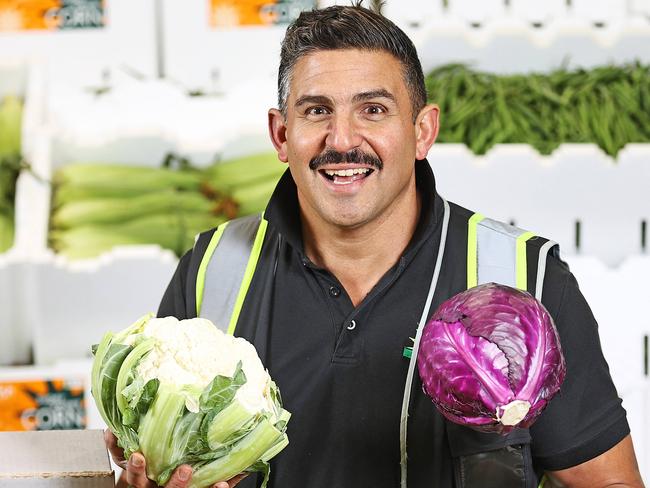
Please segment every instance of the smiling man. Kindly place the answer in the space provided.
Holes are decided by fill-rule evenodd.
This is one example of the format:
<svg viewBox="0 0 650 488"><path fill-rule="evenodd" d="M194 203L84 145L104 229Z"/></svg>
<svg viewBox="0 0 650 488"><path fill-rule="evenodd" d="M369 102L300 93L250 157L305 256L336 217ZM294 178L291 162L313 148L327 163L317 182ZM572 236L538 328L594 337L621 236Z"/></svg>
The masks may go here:
<svg viewBox="0 0 650 488"><path fill-rule="evenodd" d="M252 341L283 393L286 408L294 414L288 427L289 446L273 460L270 485L274 488L516 487L561 486L592 488L620 486L642 487L625 415L600 348L596 323L566 265L559 258L555 243L483 217L444 200L438 192L426 157L438 133L438 107L426 104L423 74L414 46L402 31L382 16L358 6L335 7L303 13L288 29L282 48L279 76L279 108L269 110L269 131L280 160L289 164L263 216L245 218L200 235L193 250L183 257L159 308L159 316L208 317L224 329L223 310L235 333ZM468 237L481 222L482 232L522 242L529 266L523 270L524 288L539 295L536 283L543 283L543 302L556 321L567 363L567 376L560 393L529 430L518 430L506 437L478 433L446 422L423 392L406 351L421 324L442 301L472 285L490 253L477 252ZM127 481L137 488L150 486L144 475L145 459L135 453L127 465ZM189 466L178 467L169 486L187 487ZM221 487L257 485L256 474L217 484ZM217 291L222 286L243 299L231 307ZM234 280L240 260L249 272ZM504 267L515 267L514 259L505 258Z"/></svg>

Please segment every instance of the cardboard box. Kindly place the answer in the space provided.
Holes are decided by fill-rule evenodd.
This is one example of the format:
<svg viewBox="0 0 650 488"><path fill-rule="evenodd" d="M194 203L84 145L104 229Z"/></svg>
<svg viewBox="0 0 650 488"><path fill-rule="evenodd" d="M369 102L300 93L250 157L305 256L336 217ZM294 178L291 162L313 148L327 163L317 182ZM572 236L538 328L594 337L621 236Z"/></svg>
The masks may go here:
<svg viewBox="0 0 650 488"><path fill-rule="evenodd" d="M107 450L105 446L102 430L61 430L53 431L0 432L0 488L114 488L114 474L110 464Z"/></svg>

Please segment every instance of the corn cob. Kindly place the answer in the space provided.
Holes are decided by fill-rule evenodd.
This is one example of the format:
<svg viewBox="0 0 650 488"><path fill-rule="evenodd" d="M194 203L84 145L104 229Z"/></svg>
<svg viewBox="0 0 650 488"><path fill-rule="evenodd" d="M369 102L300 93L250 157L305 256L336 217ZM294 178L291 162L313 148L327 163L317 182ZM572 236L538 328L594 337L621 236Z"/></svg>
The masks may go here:
<svg viewBox="0 0 650 488"><path fill-rule="evenodd" d="M173 251L180 256L193 245L195 235L200 232L216 226L225 221L224 217L200 213L189 215L173 214L145 216L125 223L80 226L66 230L55 230L50 233L50 243L55 250L71 259L78 259L95 257L117 245L156 244Z"/></svg>
<svg viewBox="0 0 650 488"><path fill-rule="evenodd" d="M12 247L14 235L14 205L16 180L19 172L21 145L22 103L16 96L7 95L0 104L0 253Z"/></svg>
<svg viewBox="0 0 650 488"><path fill-rule="evenodd" d="M14 237L14 226L13 211L11 215L0 210L0 252L3 252L7 250L12 246Z"/></svg>
<svg viewBox="0 0 650 488"><path fill-rule="evenodd" d="M114 190L117 196L121 195L120 190L130 195L135 191L144 192L171 188L194 191L200 188L202 177L201 172L194 170L175 170L164 168L158 168L100 163L75 163L64 166L57 170L53 178L54 185L62 186L72 186L93 189L100 188Z"/></svg>
<svg viewBox="0 0 650 488"><path fill-rule="evenodd" d="M286 168L274 154L261 154L218 163L204 170L176 170L120 165L81 163L68 165L58 170L53 179L55 183L51 221L50 243L54 249L70 258L84 258L96 256L116 245L153 243L172 250L179 255L192 245L195 234L219 224L227 218L258 212L264 209L277 181Z"/></svg>
<svg viewBox="0 0 650 488"><path fill-rule="evenodd" d="M147 193L129 198L105 198L92 200L74 201L67 203L56 210L51 217L51 223L53 227L66 228L82 225L109 223L118 223L144 216L159 213L190 212L208 213L215 208L215 203L196 193L168 190L151 193Z"/></svg>
<svg viewBox="0 0 650 488"><path fill-rule="evenodd" d="M205 174L206 182L215 189L220 192L228 193L239 187L262 181L270 180L277 181L282 174L286 169L286 165L278 161L276 153L262 153L217 163L206 169Z"/></svg>
<svg viewBox="0 0 650 488"><path fill-rule="evenodd" d="M240 186L234 189L229 196L237 203L237 215L242 216L260 212L264 210L277 184L276 180L270 179L268 180L259 182L246 186Z"/></svg>
<svg viewBox="0 0 650 488"><path fill-rule="evenodd" d="M22 102L17 96L10 95L5 96L0 106L0 160L9 158L13 159L19 157L21 152Z"/></svg>

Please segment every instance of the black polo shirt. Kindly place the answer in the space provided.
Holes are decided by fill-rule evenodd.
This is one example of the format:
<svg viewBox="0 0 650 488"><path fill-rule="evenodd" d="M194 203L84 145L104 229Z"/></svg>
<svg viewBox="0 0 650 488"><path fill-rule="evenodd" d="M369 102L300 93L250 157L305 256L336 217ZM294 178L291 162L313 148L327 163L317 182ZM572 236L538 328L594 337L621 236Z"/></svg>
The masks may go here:
<svg viewBox="0 0 650 488"><path fill-rule="evenodd" d="M394 488L399 486L400 468L399 424L408 360L402 353L405 346L411 345L426 298L439 245L444 202L436 192L433 175L427 161L417 161L417 186L422 198L422 209L417 228L405 252L356 308L341 284L330 272L313 264L304 254L296 188L288 170L279 183L265 213L271 231L282 235L273 283L253 279L239 322L255 320L250 301L262 287L272 287L268 333L254 342L281 391L285 407L293 414L288 426L289 446L272 461L271 488L338 488L357 487ZM561 469L583 462L609 449L629 433L626 417L601 351L596 323L567 265L549 254L542 301L556 321L567 363L567 375L561 391L531 429L531 446L537 471ZM421 388L418 377L414 382L408 430L409 488L453 488L453 473L445 423ZM472 213L452 203L443 266L429 316L441 302L466 288L466 256L467 222ZM158 316L196 317L193 279L188 277L191 252L184 256L163 298ZM254 475L239 486L254 486Z"/></svg>

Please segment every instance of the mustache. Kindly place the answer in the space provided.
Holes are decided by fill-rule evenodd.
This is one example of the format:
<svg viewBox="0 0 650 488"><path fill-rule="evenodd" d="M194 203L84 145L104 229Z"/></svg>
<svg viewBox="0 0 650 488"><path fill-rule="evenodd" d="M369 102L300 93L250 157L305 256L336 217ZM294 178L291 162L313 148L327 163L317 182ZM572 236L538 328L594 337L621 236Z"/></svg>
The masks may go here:
<svg viewBox="0 0 650 488"><path fill-rule="evenodd" d="M383 162L376 156L366 153L359 149L356 148L346 152L339 152L332 149L327 150L311 159L309 163L309 167L311 170L315 170L327 164L338 164L345 163L364 164L369 165L379 170L383 170Z"/></svg>

